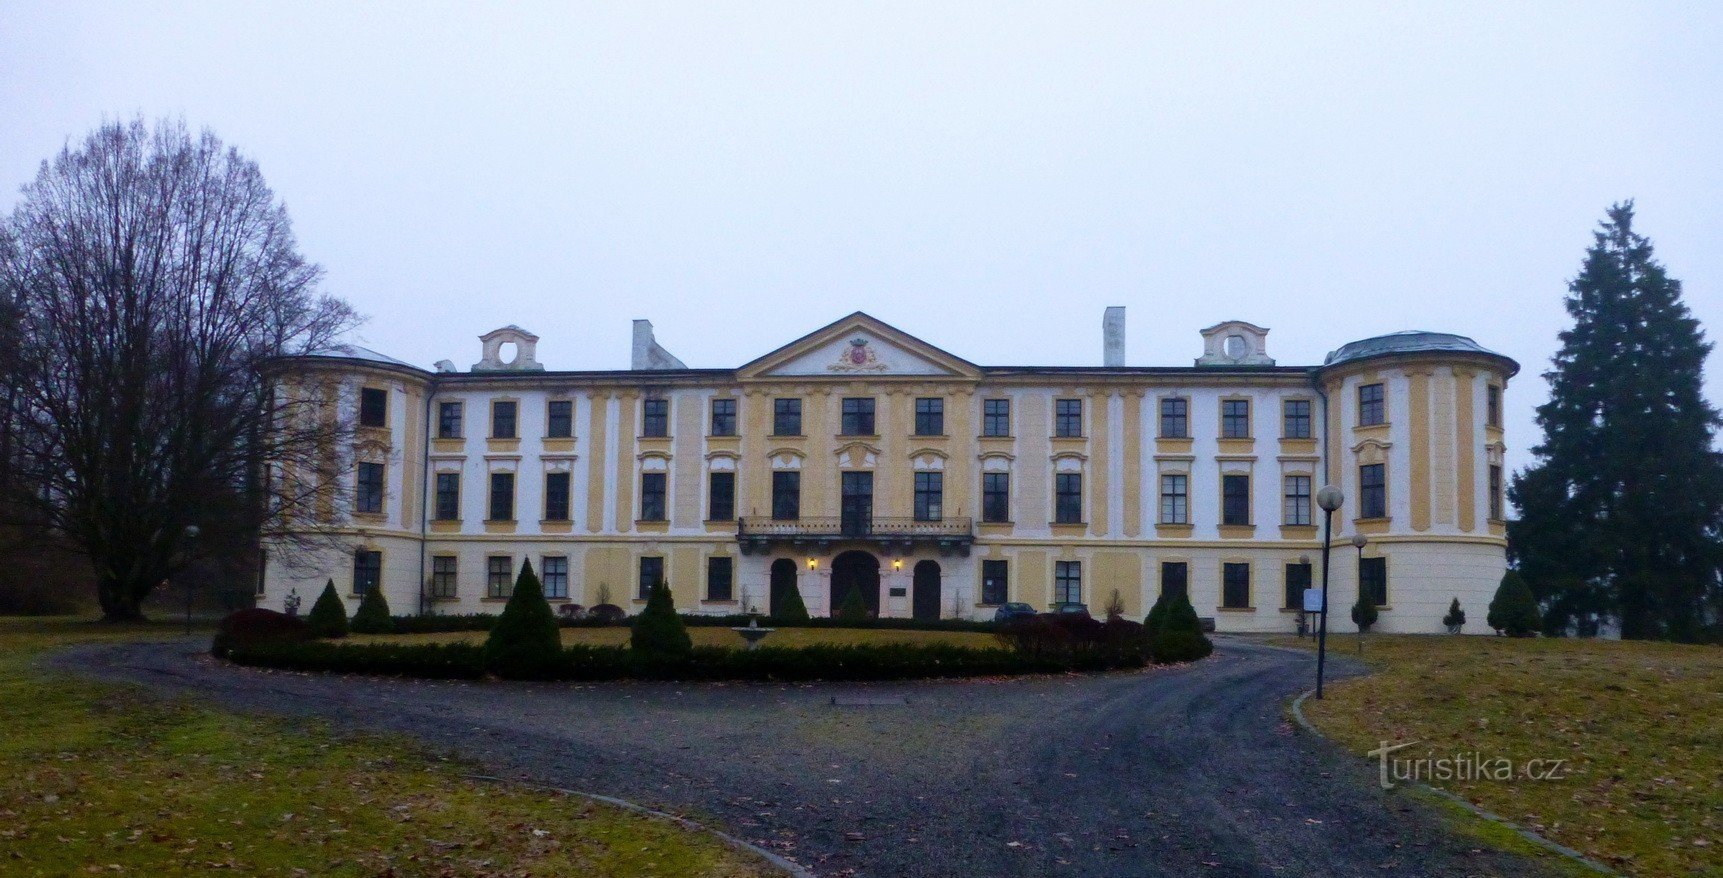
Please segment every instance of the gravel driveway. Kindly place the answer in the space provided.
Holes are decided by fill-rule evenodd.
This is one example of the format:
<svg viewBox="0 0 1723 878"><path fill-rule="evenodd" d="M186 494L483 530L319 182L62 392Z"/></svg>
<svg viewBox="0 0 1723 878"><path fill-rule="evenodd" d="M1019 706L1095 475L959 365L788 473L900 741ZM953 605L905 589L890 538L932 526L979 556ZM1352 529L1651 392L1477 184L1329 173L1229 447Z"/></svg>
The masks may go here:
<svg viewBox="0 0 1723 878"><path fill-rule="evenodd" d="M593 685L405 681L264 671L217 663L188 642L84 646L53 657L55 666L207 697L230 707L326 718L346 727L398 732L483 762L495 773L610 795L690 816L781 852L824 876L1511 876L1526 878L1549 874L1535 863L1508 854L1478 850L1446 830L1434 812L1406 795L1378 790L1373 767L1292 729L1281 715L1285 697L1307 688L1315 673L1311 656L1224 639L1214 658L1189 666L1115 675L871 685L809 685L612 683Z"/></svg>

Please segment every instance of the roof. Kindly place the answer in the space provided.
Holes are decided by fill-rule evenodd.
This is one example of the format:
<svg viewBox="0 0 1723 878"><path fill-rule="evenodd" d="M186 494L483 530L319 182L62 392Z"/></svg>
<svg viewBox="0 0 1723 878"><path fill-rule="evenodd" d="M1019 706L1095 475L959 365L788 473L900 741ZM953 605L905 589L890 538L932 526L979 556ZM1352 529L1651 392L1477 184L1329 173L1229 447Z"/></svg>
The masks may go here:
<svg viewBox="0 0 1723 878"><path fill-rule="evenodd" d="M322 349L305 354L304 356L337 359L347 359L374 363L394 367L425 371L420 367L361 346L343 343L332 345Z"/></svg>
<svg viewBox="0 0 1723 878"><path fill-rule="evenodd" d="M1408 330L1347 343L1326 356L1323 366L1330 367L1346 363L1386 356L1436 352L1447 353L1468 353L1498 359L1510 365L1512 371L1517 371L1519 365L1510 358L1481 346L1468 337L1447 333L1416 330Z"/></svg>

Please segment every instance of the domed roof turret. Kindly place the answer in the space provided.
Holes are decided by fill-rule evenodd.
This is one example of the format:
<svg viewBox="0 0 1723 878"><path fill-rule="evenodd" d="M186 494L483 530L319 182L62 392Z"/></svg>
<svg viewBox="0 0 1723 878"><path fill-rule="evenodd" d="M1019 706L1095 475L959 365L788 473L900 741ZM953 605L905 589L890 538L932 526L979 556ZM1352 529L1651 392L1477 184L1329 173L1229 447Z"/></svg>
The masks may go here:
<svg viewBox="0 0 1723 878"><path fill-rule="evenodd" d="M1427 353L1456 353L1478 355L1502 361L1509 375L1518 372L1518 364L1510 358L1483 347L1470 338L1448 333L1414 330L1408 330L1351 342L1328 354L1324 361L1324 368L1357 361L1387 356Z"/></svg>

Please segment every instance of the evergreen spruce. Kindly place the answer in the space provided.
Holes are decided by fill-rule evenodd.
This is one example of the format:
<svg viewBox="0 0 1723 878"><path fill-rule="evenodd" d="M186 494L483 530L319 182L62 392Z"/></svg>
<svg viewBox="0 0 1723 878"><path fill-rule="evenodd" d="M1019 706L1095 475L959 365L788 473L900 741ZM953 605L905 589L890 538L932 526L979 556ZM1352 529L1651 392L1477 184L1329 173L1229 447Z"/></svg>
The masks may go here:
<svg viewBox="0 0 1723 878"><path fill-rule="evenodd" d="M1442 623L1450 634L1459 634L1466 622L1466 615L1456 595L1452 600L1447 615L1443 618Z"/></svg>
<svg viewBox="0 0 1723 878"><path fill-rule="evenodd" d="M380 585L366 592L352 618L349 628L353 633L374 634L385 634L394 632L394 621Z"/></svg>
<svg viewBox="0 0 1723 878"><path fill-rule="evenodd" d="M1489 606L1486 623L1500 634L1504 633L1510 636L1526 636L1536 633L1540 627L1540 618L1537 603L1529 586L1517 571L1511 569L1505 573Z"/></svg>
<svg viewBox="0 0 1723 878"><path fill-rule="evenodd" d="M345 606L331 579L315 603L306 620L314 636L325 638L339 638L347 635L349 628Z"/></svg>
<svg viewBox="0 0 1723 878"><path fill-rule="evenodd" d="M859 588L851 586L835 613L836 618L848 621L862 621L867 619L867 609Z"/></svg>
<svg viewBox="0 0 1723 878"><path fill-rule="evenodd" d="M1357 627L1361 635L1368 632L1378 619L1379 615L1378 609L1374 603L1365 596L1361 594L1352 607L1350 613L1352 620Z"/></svg>
<svg viewBox="0 0 1723 878"><path fill-rule="evenodd" d="M636 652L659 658L685 658L692 653L692 642L684 622L675 609L671 591L664 582L660 581L651 586L645 610L633 621L630 646Z"/></svg>
<svg viewBox="0 0 1723 878"><path fill-rule="evenodd" d="M511 595L490 633L484 648L485 669L503 677L513 679L540 679L552 676L561 657L560 631L529 560L522 565Z"/></svg>
<svg viewBox="0 0 1723 878"><path fill-rule="evenodd" d="M776 620L788 622L805 622L810 620L810 614L800 593L800 589L792 583L790 587L784 590L773 617Z"/></svg>
<svg viewBox="0 0 1723 878"><path fill-rule="evenodd" d="M1214 647L1202 630L1201 623L1186 594L1180 594L1170 599L1164 596L1158 604L1165 603L1158 628L1151 629L1150 637L1152 658L1159 664L1193 661L1208 656Z"/></svg>
<svg viewBox="0 0 1723 878"><path fill-rule="evenodd" d="M1632 230L1633 205L1613 205L1569 290L1565 305L1574 322L1560 337L1561 347L1549 372L1550 400L1536 411L1545 439L1533 449L1537 462L1514 478L1509 494L1521 516L1509 525L1510 551L1546 608L1545 625L1553 634L1575 626L1584 631L1595 617L1618 617L1624 638L1699 639L1705 619L1720 608L1719 571L1723 557L1723 458L1714 449L1715 432L1723 421L1702 395L1702 371L1711 346L1681 298L1681 286L1653 257L1652 242Z"/></svg>
<svg viewBox="0 0 1723 878"><path fill-rule="evenodd" d="M1151 638L1164 625L1169 603L1169 598L1167 592L1163 590L1145 618L1144 624Z"/></svg>

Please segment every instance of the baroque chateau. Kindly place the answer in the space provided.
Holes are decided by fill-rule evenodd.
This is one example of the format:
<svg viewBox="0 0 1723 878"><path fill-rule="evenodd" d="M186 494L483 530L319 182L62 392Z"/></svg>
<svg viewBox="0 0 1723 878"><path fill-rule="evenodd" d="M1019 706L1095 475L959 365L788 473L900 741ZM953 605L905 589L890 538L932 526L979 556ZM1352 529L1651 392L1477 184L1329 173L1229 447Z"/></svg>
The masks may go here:
<svg viewBox="0 0 1723 878"><path fill-rule="evenodd" d="M335 484L304 529L320 536L271 546L260 587L266 607L314 597L330 578L354 606L365 590L381 587L395 613L498 613L523 562L531 561L553 604L613 603L635 612L652 582L667 582L680 610L701 613L773 612L795 589L812 615L828 615L853 592L878 616L991 618L1000 603L1084 603L1098 616L1112 602L1139 619L1163 590L1182 590L1219 631L1294 631L1304 589L1320 581L1321 519L1315 492L1332 483L1346 495L1333 520L1330 607L1343 617L1361 591L1380 606L1379 630L1434 633L1454 597L1468 612L1467 632L1486 632L1484 611L1504 570L1502 397L1518 364L1459 335L1409 331L1340 345L1318 366L1280 366L1267 353L1268 330L1236 320L1201 330L1201 353L1190 366L1124 365L1124 308L1109 308L1103 322L1103 364L1095 367L979 366L858 312L735 368L689 368L656 343L649 322L636 320L630 370L548 371L537 360L537 337L513 325L482 335L482 358L464 373L446 360L430 371L352 345L282 363L280 393L310 395L355 425L324 469Z"/></svg>

